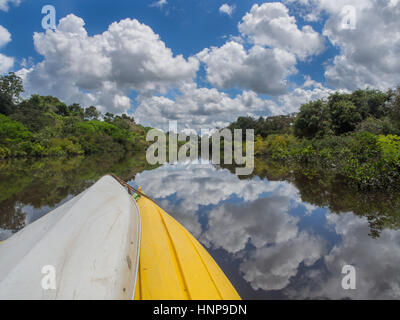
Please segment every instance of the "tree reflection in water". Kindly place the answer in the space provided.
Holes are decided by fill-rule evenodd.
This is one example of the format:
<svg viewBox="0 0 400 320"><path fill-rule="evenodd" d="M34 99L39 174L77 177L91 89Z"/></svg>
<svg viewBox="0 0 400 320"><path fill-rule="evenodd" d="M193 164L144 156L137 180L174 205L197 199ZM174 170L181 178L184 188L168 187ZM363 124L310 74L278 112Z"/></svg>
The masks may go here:
<svg viewBox="0 0 400 320"><path fill-rule="evenodd" d="M306 167L291 167L257 158L254 174L249 177L236 177L233 168L222 168L211 165L180 164L149 167L144 156L113 156L63 159L19 160L0 162L0 241L87 188L103 175L112 171L125 180L139 185L165 209L188 229L205 246L227 274L244 299L253 298L261 299L348 298L355 299L400 298L400 273L398 269L400 259L400 193L364 193L345 183L342 179L331 172L322 172ZM352 292L344 291L341 287L342 274L341 269L346 263L357 267L357 291Z"/></svg>
<svg viewBox="0 0 400 320"><path fill-rule="evenodd" d="M45 210L40 214L44 214L62 203L69 198L77 195L89 187L102 176L111 172L126 180L131 180L137 173L147 169L155 168L148 165L144 156L130 156L115 154L91 157L61 158L49 158L34 160L16 160L0 161L0 229L16 232L32 221L28 216L28 221L23 209Z"/></svg>

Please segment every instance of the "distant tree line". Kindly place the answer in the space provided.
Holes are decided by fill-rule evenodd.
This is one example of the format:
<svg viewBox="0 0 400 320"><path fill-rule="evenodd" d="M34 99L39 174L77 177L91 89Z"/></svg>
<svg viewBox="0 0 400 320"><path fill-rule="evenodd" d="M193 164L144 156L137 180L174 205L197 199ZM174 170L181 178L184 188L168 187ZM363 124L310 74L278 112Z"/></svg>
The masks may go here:
<svg viewBox="0 0 400 320"><path fill-rule="evenodd" d="M375 134L391 134L400 135L400 88L383 92L376 90L358 90L350 94L338 93L333 94L324 100L312 101L301 106L300 112L288 115L261 117L257 119L250 117L240 117L227 128L233 129L255 129L255 134L264 138L274 134L293 134L299 138L322 138L326 136L338 136L358 131L359 132L366 131Z"/></svg>
<svg viewBox="0 0 400 320"><path fill-rule="evenodd" d="M249 117L240 117L228 127L231 129L254 129L256 134L255 149L256 155L268 157L281 162L302 165L308 165L325 170L334 170L338 175L343 176L362 189L400 189L400 88L385 92L370 89L364 90L358 90L350 94L342 93L331 94L327 99L312 101L301 106L299 113L285 116L279 116L256 119Z"/></svg>
<svg viewBox="0 0 400 320"><path fill-rule="evenodd" d="M297 137L314 138L319 138L329 135L341 135L350 133L356 131L360 132L365 131L377 134L400 134L400 89L383 92L376 90L358 90L350 94L336 93L332 95L326 100L320 100L308 103L302 106L298 115L297 115L294 127L294 133Z"/></svg>
<svg viewBox="0 0 400 320"><path fill-rule="evenodd" d="M119 116L109 113L102 115L93 105L85 109L76 103L67 105L56 97L33 95L24 101L21 97L23 90L22 79L13 73L9 73L0 77L0 158L19 157L36 157L90 154L104 152L124 152L136 150L144 150L147 145L145 137L147 131L151 128L145 128L135 123L135 119L125 114Z"/></svg>
<svg viewBox="0 0 400 320"><path fill-rule="evenodd" d="M292 127L294 123L296 114L291 114L289 115L285 115L266 117L268 118L260 117L259 119L255 119L251 117L239 117L236 122L232 123L228 128L232 130L237 129L242 129L244 135L246 129L255 129L255 135L265 138L273 134L287 134L291 133Z"/></svg>

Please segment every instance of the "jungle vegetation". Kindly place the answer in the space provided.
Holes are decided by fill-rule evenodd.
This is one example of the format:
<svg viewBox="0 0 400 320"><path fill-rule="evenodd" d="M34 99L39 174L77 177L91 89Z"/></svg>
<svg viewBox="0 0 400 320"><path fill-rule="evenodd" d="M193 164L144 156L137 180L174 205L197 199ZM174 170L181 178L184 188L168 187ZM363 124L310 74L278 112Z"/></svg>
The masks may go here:
<svg viewBox="0 0 400 320"><path fill-rule="evenodd" d="M147 149L146 134L151 128L146 128L135 123L134 119L128 115L116 116L110 113L103 115L93 106L85 108L77 104L67 105L56 97L33 95L24 101L21 97L23 90L22 80L14 72L0 77L0 158L12 158L35 157L81 155L122 152L141 151Z"/></svg>
<svg viewBox="0 0 400 320"><path fill-rule="evenodd" d="M336 175L344 177L351 183L364 190L375 189L400 189L400 88L383 92L376 90L358 90L350 94L340 93L333 94L324 100L312 101L301 106L300 112L296 114L256 119L249 117L242 117L230 125L229 129L254 129L256 134L255 149L256 156L262 156L284 164L288 166L299 165L333 171Z"/></svg>

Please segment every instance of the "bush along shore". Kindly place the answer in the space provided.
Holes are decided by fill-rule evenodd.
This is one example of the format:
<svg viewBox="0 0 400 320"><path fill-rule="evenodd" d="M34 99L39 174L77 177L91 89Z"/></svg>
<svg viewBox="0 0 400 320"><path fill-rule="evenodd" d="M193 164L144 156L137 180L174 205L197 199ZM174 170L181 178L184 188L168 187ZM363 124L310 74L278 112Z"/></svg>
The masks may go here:
<svg viewBox="0 0 400 320"><path fill-rule="evenodd" d="M254 129L256 134L255 147L256 156L265 157L289 166L307 166L326 171L329 170L345 178L351 184L362 190L400 190L400 88L386 92L375 90L358 90L350 94L336 93L324 100L313 101L302 105L299 113L290 115L256 119L248 117L242 117L230 125L229 129Z"/></svg>
<svg viewBox="0 0 400 320"><path fill-rule="evenodd" d="M25 100L20 98L23 91L22 80L12 72L0 77L0 159L9 158L81 155L104 153L116 153L136 151L145 151L149 145L146 141L146 135L149 129L137 124L133 118L126 115L116 116L110 113L103 115L93 106L84 108L77 104L67 105L55 97L34 95Z"/></svg>

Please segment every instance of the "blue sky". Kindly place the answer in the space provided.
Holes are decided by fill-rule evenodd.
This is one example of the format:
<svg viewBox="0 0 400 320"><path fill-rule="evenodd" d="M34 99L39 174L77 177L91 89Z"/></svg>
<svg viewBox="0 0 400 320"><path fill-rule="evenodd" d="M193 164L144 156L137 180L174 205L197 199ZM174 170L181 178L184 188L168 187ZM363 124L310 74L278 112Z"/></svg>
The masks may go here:
<svg viewBox="0 0 400 320"><path fill-rule="evenodd" d="M103 111L132 113L144 123L162 127L170 117L179 120L187 127L210 127L221 126L240 115L264 116L295 111L307 100L326 97L335 90L351 91L357 88L374 87L383 90L399 84L399 64L394 61L399 52L399 29L394 15L400 12L400 3L396 0L339 0L334 4L325 0L241 1L213 0L169 0L159 2L140 0L131 1L81 0L62 1L38 0L0 0L0 24L11 36L11 40L0 36L0 72L15 71L23 77L27 95L34 93L55 95L68 103L76 101L85 106L93 104ZM46 34L41 25L43 16L41 12L43 5L54 5L57 13L57 24L64 18L65 26ZM352 5L358 25L354 29L344 30L341 26L345 5ZM128 18L130 23L118 25L127 30L116 36L119 43L109 43L110 38L103 34L113 22L117 24ZM67 54L59 48L67 41L76 47ZM105 62L111 65L109 73L101 72ZM138 43L121 49L131 39ZM221 9L222 5L233 11L230 15ZM158 39L146 42L153 35L159 35ZM33 33L42 34L34 41ZM67 34L73 28L74 38ZM141 70L143 78L136 74L137 70ZM96 51L92 60L87 56ZM134 39L130 38L129 32L135 33ZM139 26L149 27L149 32ZM117 65L123 60L127 65ZM391 43L385 39L396 39ZM132 23L136 19L140 24Z"/></svg>
<svg viewBox="0 0 400 320"><path fill-rule="evenodd" d="M14 40L1 52L17 58L16 70L21 66L17 63L28 57L33 57L35 62L41 61L43 57L35 51L32 38L34 32L43 32L41 21L44 16L41 12L43 6L50 4L55 6L57 13L57 20L72 13L82 18L86 23L86 29L90 36L104 32L112 22L128 18L136 19L152 28L175 54L182 54L186 57L193 55L210 46L222 46L226 41L226 37L230 35L238 35L237 24L241 19L251 8L256 3L261 4L266 1L239 0L241 1L211 0L194 1L190 0L173 0L162 8L152 6L156 1L140 0L130 1L118 0L114 1L104 0L81 0L63 1L39 0L31 1L25 0L22 5L16 6L11 5L8 12L0 11L0 23L9 30ZM295 82L303 80L302 74L309 74L319 81L323 81L322 62L334 57L337 50L331 45L324 54L313 61L301 64L299 75L293 76ZM231 17L220 13L219 9L225 2L236 7ZM316 30L321 31L323 27L323 21L311 24ZM305 24L304 20L297 15L299 27Z"/></svg>
<svg viewBox="0 0 400 320"><path fill-rule="evenodd" d="M238 3L232 18L220 14L218 8L227 1L208 0L198 1L176 0L170 5L161 9L150 5L153 1L140 0L128 1L93 0L67 1L38 0L32 1L26 0L22 5L16 7L12 5L8 12L0 11L1 22L13 35L14 41L4 52L16 55L20 54L23 58L27 54L34 55L32 38L33 32L42 32L41 21L43 16L41 12L43 6L49 4L56 6L58 19L72 13L84 19L88 33L92 35L105 31L112 22L127 18L134 18L151 27L163 40L170 47L186 56L194 54L206 47L212 45L220 45L224 42L222 36L232 34L237 34L237 22L251 7L256 1L240 1L240 7Z"/></svg>

